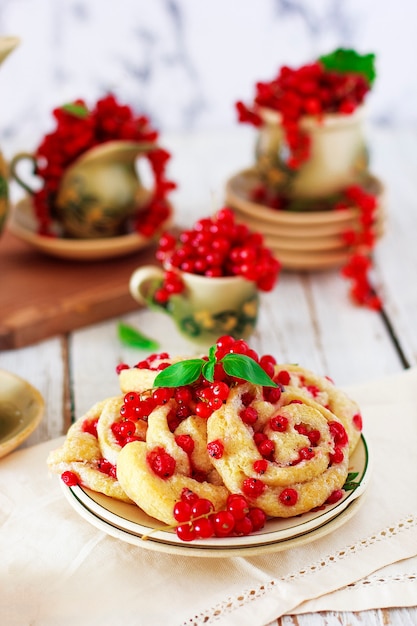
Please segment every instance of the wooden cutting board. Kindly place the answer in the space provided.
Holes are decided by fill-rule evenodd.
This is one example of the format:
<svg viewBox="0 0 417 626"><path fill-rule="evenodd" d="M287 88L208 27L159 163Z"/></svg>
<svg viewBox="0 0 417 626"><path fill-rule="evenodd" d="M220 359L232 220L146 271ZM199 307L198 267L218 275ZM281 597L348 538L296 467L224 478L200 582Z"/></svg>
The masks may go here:
<svg viewBox="0 0 417 626"><path fill-rule="evenodd" d="M153 246L125 257L95 261L79 261L59 259L44 254L32 248L7 231L0 237L0 350L20 348L50 337L135 310L139 306L129 293L128 285L130 276L134 269L141 265L155 262L155 247Z"/></svg>

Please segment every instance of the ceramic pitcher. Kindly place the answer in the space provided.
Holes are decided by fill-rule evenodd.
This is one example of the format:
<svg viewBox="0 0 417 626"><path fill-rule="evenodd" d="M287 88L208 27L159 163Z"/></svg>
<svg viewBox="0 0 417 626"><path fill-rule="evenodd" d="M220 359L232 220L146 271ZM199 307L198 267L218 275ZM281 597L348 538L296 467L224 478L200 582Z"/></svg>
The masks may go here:
<svg viewBox="0 0 417 626"><path fill-rule="evenodd" d="M279 113L264 108L261 113L264 122L259 131L255 152L257 170L267 186L284 195L293 198L323 198L339 192L348 186L359 182L367 170L368 158L363 131L364 109L360 108L351 114L325 114L322 118L305 116L300 122L300 129L310 137L310 156L297 171L290 171L286 164L286 155L287 149Z"/></svg>
<svg viewBox="0 0 417 626"><path fill-rule="evenodd" d="M151 192L142 184L136 166L136 160L142 155L159 147L152 142L138 142L115 140L97 145L84 153L66 169L60 183L53 209L54 216L62 227L65 236L82 239L106 238L125 234L128 230L128 222L145 208ZM13 158L10 165L11 175L29 194L33 194L33 190L17 173L18 164L23 159L31 159L36 164L36 158L28 153L20 153Z"/></svg>
<svg viewBox="0 0 417 626"><path fill-rule="evenodd" d="M5 224L9 209L8 177L8 168L5 159L0 151L0 233L1 233ZM7 56L15 49L20 42L19 38L11 36L6 36L4 37L0 37L0 64L4 61Z"/></svg>

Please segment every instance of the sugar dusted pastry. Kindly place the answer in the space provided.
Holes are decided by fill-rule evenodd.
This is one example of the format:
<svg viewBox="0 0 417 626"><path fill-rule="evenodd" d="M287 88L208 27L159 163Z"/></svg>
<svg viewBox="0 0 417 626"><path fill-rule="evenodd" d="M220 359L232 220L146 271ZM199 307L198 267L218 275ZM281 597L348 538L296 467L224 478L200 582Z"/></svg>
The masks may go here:
<svg viewBox="0 0 417 626"><path fill-rule="evenodd" d="M298 366L277 364L271 355L258 356L244 341L225 336L219 339L206 356L170 358L166 353L150 356L131 368L123 364L117 368L122 395L99 403L70 429L63 447L51 454L48 460L50 470L75 476L75 482L120 499L131 501L156 520L174 527L178 536L185 541L213 536L244 535L261 529L268 517L289 518L336 502L343 497L351 453L357 444L361 428L360 412L356 404L328 380Z"/></svg>
<svg viewBox="0 0 417 626"><path fill-rule="evenodd" d="M51 472L60 474L65 482L70 485L81 484L93 490L116 499L129 502L130 500L121 487L116 476L116 468L103 455L97 436L97 423L108 402L113 403L115 399L109 399L97 403L83 416L76 421L70 428L62 446L56 450L50 452L47 459L47 465Z"/></svg>
<svg viewBox="0 0 417 626"><path fill-rule="evenodd" d="M334 491L342 488L348 473L348 439L342 423L331 413L316 403L304 404L302 395L291 391L283 392L276 404L263 400L261 387L247 383L233 387L225 404L209 417L207 427L209 449L213 447L213 463L230 492L243 494L250 505L258 506L270 517L291 517L308 511L324 503ZM253 424L245 423L245 415L251 410Z"/></svg>
<svg viewBox="0 0 417 626"><path fill-rule="evenodd" d="M345 427L349 440L349 450L351 455L359 440L362 429L362 419L359 407L345 392L335 386L333 382L327 377L320 376L302 367L292 364L288 364L282 365L280 364L275 366L275 379L285 386L291 386L296 387L307 397L311 398L337 415Z"/></svg>

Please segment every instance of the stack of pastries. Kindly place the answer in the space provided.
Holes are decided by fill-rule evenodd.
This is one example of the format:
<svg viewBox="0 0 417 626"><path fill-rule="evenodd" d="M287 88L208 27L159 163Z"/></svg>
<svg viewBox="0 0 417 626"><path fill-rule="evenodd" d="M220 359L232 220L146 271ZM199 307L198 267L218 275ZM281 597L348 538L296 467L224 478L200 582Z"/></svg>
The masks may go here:
<svg viewBox="0 0 417 626"><path fill-rule="evenodd" d="M181 377L166 385L157 382L175 364L200 361L183 357L172 358L166 353L154 354L132 367L118 366L121 395L100 401L70 427L63 445L49 454L47 462L50 470L59 474L68 485L79 485L139 507L153 518L173 527L178 526L178 503L185 500L199 499L210 503L210 511L226 511L232 499L242 495L249 509L261 510L266 519L272 517L286 518L296 516L336 501L343 496L343 488L348 474L349 460L360 438L363 423L358 405L328 379L296 365L277 363L271 355L258 356L244 341L223 337L218 340L211 357L213 366L206 378L200 370L193 381L182 384ZM246 360L251 359L271 382L253 382L249 376L227 374L224 357L231 354L244 356ZM201 363L208 363L208 358L203 356Z"/></svg>

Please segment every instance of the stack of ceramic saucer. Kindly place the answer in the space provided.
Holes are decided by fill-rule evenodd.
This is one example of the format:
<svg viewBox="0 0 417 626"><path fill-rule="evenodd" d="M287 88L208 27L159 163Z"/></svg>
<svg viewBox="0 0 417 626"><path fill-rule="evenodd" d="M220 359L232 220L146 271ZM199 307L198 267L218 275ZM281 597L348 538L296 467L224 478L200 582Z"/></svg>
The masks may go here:
<svg viewBox="0 0 417 626"><path fill-rule="evenodd" d="M272 249L284 268L291 270L309 270L324 269L343 265L352 253L352 248L345 243L343 233L350 230L361 231L359 210L354 207L341 210L303 211L276 210L252 200L254 189L260 184L255 170L247 169L236 174L227 181L225 193L227 205L234 209L240 220L252 229L263 234L266 244ZM378 239L384 232L384 192L382 184L375 176L369 176L364 187L377 198L377 207L375 215L375 234Z"/></svg>

